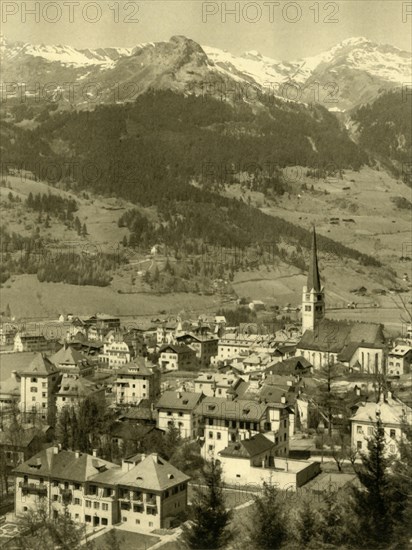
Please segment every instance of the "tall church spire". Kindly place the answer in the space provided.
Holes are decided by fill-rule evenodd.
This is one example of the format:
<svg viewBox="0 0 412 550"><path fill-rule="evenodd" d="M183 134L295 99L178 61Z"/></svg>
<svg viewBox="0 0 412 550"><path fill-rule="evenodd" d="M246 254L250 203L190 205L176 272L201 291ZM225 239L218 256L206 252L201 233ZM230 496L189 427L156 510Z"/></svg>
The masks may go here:
<svg viewBox="0 0 412 550"><path fill-rule="evenodd" d="M309 269L307 283L307 291L314 290L316 292L321 292L321 287L317 255L317 251L316 234L315 227L313 227L312 244L312 254Z"/></svg>
<svg viewBox="0 0 412 550"><path fill-rule="evenodd" d="M317 253L316 232L314 227L313 229L312 244L312 255L310 263L307 281L307 286L303 287L302 306L302 330L303 334L307 330L314 330L317 324L324 318L325 312L325 297L324 290L321 284L318 265Z"/></svg>

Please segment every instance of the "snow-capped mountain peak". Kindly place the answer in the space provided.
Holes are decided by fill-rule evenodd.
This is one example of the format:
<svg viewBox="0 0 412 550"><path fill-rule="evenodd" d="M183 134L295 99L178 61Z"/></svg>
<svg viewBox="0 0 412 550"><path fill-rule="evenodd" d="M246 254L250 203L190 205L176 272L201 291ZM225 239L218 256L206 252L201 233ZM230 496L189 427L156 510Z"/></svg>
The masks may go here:
<svg viewBox="0 0 412 550"><path fill-rule="evenodd" d="M331 48L316 55L296 60L280 61L253 49L238 55L210 46L203 46L184 36L174 36L167 42L138 44L131 48L118 48L78 49L65 45L35 45L27 43L11 43L1 36L0 51L4 79L21 80L24 76L28 82L35 75L49 80L52 73L56 78L56 82L100 77L107 87L127 82L139 82L139 89L144 90L148 87L170 88L181 91L200 88L192 85L207 80L245 84L282 97L282 86L287 83L295 83L302 92L296 101L313 102L314 89L333 84L339 104L325 105L330 109L344 111L360 103L371 100L381 91L411 81L411 54L389 45L378 44L364 37L347 38ZM322 101L321 97L314 100Z"/></svg>

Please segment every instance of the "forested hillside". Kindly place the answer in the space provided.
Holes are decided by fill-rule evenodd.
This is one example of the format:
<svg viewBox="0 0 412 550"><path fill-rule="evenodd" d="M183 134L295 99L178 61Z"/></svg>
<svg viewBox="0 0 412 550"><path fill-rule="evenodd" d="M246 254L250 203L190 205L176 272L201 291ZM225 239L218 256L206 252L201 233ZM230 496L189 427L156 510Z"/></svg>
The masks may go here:
<svg viewBox="0 0 412 550"><path fill-rule="evenodd" d="M411 96L405 88L383 94L373 102L362 107L353 113L352 118L359 126L359 143L361 147L382 159L392 161L392 167L401 178L411 186L410 175L408 183L408 171L404 169L406 163L410 162L412 151L412 101Z"/></svg>

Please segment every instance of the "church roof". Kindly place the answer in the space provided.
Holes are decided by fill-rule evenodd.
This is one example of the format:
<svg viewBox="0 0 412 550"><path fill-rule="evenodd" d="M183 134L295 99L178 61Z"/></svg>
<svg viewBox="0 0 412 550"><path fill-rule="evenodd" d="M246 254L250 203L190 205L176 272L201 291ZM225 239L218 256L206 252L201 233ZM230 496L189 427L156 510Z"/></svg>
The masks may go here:
<svg viewBox="0 0 412 550"><path fill-rule="evenodd" d="M321 285L318 265L317 252L316 233L315 228L313 228L312 245L312 252L311 261L309 267L308 277L307 282L307 290L309 291L313 289L317 292L321 292Z"/></svg>
<svg viewBox="0 0 412 550"><path fill-rule="evenodd" d="M352 356L359 346L379 348L384 344L384 337L381 325L370 323L352 323L344 321L339 321L324 319L320 321L315 330L306 330L297 346L298 349L342 353L346 356L352 352Z"/></svg>

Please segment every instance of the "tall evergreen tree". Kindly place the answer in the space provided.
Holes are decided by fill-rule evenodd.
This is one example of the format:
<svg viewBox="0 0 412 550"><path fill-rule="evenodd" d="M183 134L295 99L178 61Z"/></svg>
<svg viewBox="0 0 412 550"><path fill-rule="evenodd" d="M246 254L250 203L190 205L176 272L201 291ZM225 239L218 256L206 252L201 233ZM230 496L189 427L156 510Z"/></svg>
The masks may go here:
<svg viewBox="0 0 412 550"><path fill-rule="evenodd" d="M183 540L187 548L194 549L215 550L225 547L231 539L232 534L229 528L229 523L233 514L230 510L226 510L222 487L222 473L220 465L213 459L203 468L202 475L202 484L206 487L197 487L195 490L195 495L192 507L192 519L190 527L183 525Z"/></svg>
<svg viewBox="0 0 412 550"><path fill-rule="evenodd" d="M164 438L163 453L166 459L166 460L170 460L173 455L181 444L182 440L179 429L178 428L173 421L169 425L166 433Z"/></svg>
<svg viewBox="0 0 412 550"><path fill-rule="evenodd" d="M70 411L68 407L63 407L59 415L58 420L57 430L58 434L57 434L60 442L62 446L62 448L66 450L70 448L71 433L71 418Z"/></svg>
<svg viewBox="0 0 412 550"><path fill-rule="evenodd" d="M353 501L355 514L358 518L357 526L354 524L353 534L358 547L369 548L386 548L393 540L396 524L403 513L404 497L397 488L394 477L389 468L392 462L386 451L384 426L378 413L373 436L368 441L367 452L361 454L362 466L355 469L361 487L353 487Z"/></svg>
<svg viewBox="0 0 412 550"><path fill-rule="evenodd" d="M271 484L264 482L262 494L255 498L252 526L249 533L251 547L261 550L275 550L281 548L287 539L288 527L288 520L285 503L280 500L278 490Z"/></svg>

